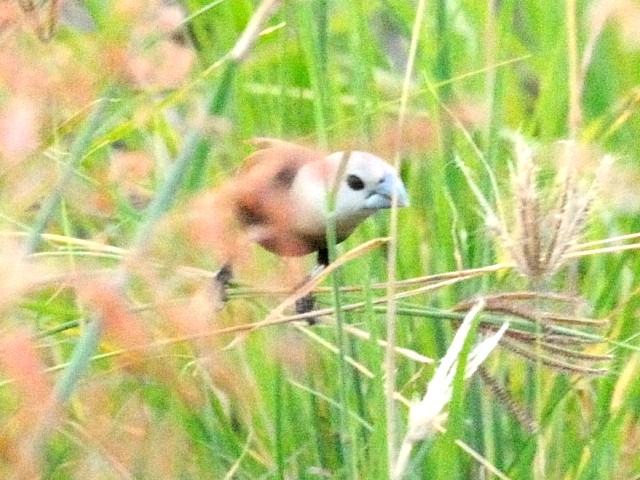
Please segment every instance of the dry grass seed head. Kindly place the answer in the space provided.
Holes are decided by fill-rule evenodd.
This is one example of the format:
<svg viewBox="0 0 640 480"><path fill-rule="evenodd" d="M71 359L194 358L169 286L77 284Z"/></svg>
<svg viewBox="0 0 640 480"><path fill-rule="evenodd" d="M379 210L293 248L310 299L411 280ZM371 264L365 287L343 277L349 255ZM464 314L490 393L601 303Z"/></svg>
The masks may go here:
<svg viewBox="0 0 640 480"><path fill-rule="evenodd" d="M478 369L478 373L483 383L500 403L511 412L521 425L531 433L535 433L538 429L538 425L533 416L527 409L517 403L508 390L503 386L488 372L487 368L483 365Z"/></svg>
<svg viewBox="0 0 640 480"><path fill-rule="evenodd" d="M515 165L512 170L511 181L515 206L514 221L511 228L505 220L489 214L487 223L511 255L521 273L534 280L552 275L562 267L565 261L564 255L577 241L585 224L594 199L606 177L614 158L608 154L604 156L595 170L590 181L586 183L579 174L579 156L584 153L584 148L571 141L562 142L558 161L556 178L558 185L554 191L543 191L538 178L539 169L535 161L534 151L520 135L515 135L514 142ZM553 197L557 195L556 207L551 208L545 200Z"/></svg>
<svg viewBox="0 0 640 480"><path fill-rule="evenodd" d="M0 338L0 365L5 377L12 380L12 387L18 394L20 401L20 408L17 413L30 422L38 418L45 409L52 394L52 386L45 374L45 366L39 357L33 336L23 330L9 332L3 332Z"/></svg>
<svg viewBox="0 0 640 480"><path fill-rule="evenodd" d="M18 478L39 478L38 472L42 458L42 446L48 431L56 425L60 418L53 396L53 388L45 373L45 366L39 357L33 336L24 329L10 332L4 332L0 338L0 369L5 377L12 380L11 386L17 394L18 407L9 421L4 425L0 439L0 456L4 465Z"/></svg>
<svg viewBox="0 0 640 480"><path fill-rule="evenodd" d="M594 375L606 374L606 369L591 365L609 362L612 358L608 355L582 351L585 344L590 338L594 344L605 340L596 332L609 324L605 321L580 317L581 301L573 296L550 293L526 292L509 292L485 297L486 305L484 311L489 314L496 315L511 320L510 326L499 343L513 353L531 362L540 362L545 365L558 370ZM453 311L468 311L474 303L470 300L456 305ZM498 328L489 322L480 326L485 331L494 331ZM527 322L519 325L514 319ZM526 323L532 325L527 328Z"/></svg>
<svg viewBox="0 0 640 480"><path fill-rule="evenodd" d="M180 337L185 336L201 337L204 340L196 342L200 347L204 348L211 343L211 337L206 333L218 327L215 321L216 316L215 307L215 299L212 299L208 288L204 287L200 291L192 293L178 302L160 302L156 304L155 309L163 318L165 327L172 335Z"/></svg>
<svg viewBox="0 0 640 480"><path fill-rule="evenodd" d="M541 227L541 211L537 181L538 169L533 160L533 151L520 135L515 138L515 146L516 166L512 176L512 188L516 198L515 242L511 243L515 249L516 259L526 276L538 277L544 267L541 263L542 250Z"/></svg>
<svg viewBox="0 0 640 480"><path fill-rule="evenodd" d="M105 340L124 351L119 358L122 366L138 371L146 365L148 359L147 350L153 342L153 337L140 316L132 312L131 306L124 296L121 290L112 280L96 278L93 282L76 286L80 301L98 316Z"/></svg>
<svg viewBox="0 0 640 480"><path fill-rule="evenodd" d="M111 57L117 59L116 64L123 68L123 77L139 88L156 89L176 88L183 85L197 58L195 51L184 41L185 37L181 33L180 28L185 16L181 9L175 5L166 5L158 1L145 2L147 6L133 16L125 11L121 12L123 21L131 23L131 17L137 20L131 24L131 31L126 50L113 50ZM126 11L131 6L123 5Z"/></svg>
<svg viewBox="0 0 640 480"><path fill-rule="evenodd" d="M75 430L74 435L81 440L75 461L71 461L69 467L75 476L72 478L130 478L140 472L143 476L161 479L176 478L183 474L189 441L184 435L184 429L177 427L173 422L174 417L150 408L147 399L142 397L139 391L130 392L124 403L113 393L119 389L113 385L126 380L111 375L106 385L93 378L91 383L84 385L81 392L77 395L76 408L84 412L80 420L71 424Z"/></svg>
<svg viewBox="0 0 640 480"><path fill-rule="evenodd" d="M15 96L0 109L0 159L9 168L18 165L29 155L35 152L40 140L39 136L40 126L40 111L36 103L26 98ZM4 171L5 165L1 165Z"/></svg>
<svg viewBox="0 0 640 480"><path fill-rule="evenodd" d="M539 349L533 348L518 342L514 341L509 338L503 338L501 342L501 346L532 363L539 363L553 369L567 373L574 373L583 375L600 376L608 373L608 369L590 366L591 362L581 363L575 362L573 357L567 362L567 355L558 355L556 350L556 355L551 356L539 351ZM610 357L605 358L599 358L598 361L609 361Z"/></svg>
<svg viewBox="0 0 640 480"><path fill-rule="evenodd" d="M180 372L183 363L182 358L209 352L208 342L190 343L186 345L204 348L195 348L195 354L190 349L184 350L185 342L175 342L171 336L178 327L192 331L205 328L206 316L211 310L211 306L205 306L205 299L194 297L192 303L187 303L181 310L177 307L164 309L158 313L163 303L159 298L152 297L151 301L154 307L147 309L135 309L115 282L98 278L89 284L76 287L80 300L91 310L97 314L103 331L103 338L108 345L117 349L115 360L118 367L123 371L138 376L142 375L169 389L186 404L197 406L203 402L200 388L189 378L183 376ZM153 273L142 272L145 280L154 287L151 294L158 290L158 297L162 297L162 292L169 292L165 285L161 284Z"/></svg>

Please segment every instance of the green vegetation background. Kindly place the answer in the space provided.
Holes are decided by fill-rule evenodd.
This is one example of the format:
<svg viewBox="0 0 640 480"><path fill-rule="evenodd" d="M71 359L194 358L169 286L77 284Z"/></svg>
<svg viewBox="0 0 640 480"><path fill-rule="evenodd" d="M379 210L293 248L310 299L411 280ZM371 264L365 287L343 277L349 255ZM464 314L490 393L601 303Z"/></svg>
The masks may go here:
<svg viewBox="0 0 640 480"><path fill-rule="evenodd" d="M291 0L276 6L245 53L230 56L259 3L242 0L185 0L172 5L161 1L89 0L78 4L6 2L0 7L0 274L1 418L0 470L2 478L387 478L392 454L407 429L407 404L396 402L395 445L388 439L385 350L376 340L387 338L388 318L384 289L389 249L375 245L346 264L317 290L321 308L365 302L355 310L336 311L314 328L279 316L275 325L246 330L243 325L264 320L311 267L312 259L286 263L256 249L221 311L215 308L210 281L217 268L213 255L186 242L180 224L191 198L229 178L251 149L245 141L256 136L278 137L328 149L366 148L401 164L412 207L400 210L391 245L397 247L397 280L418 279L414 289L429 283L425 276L452 272L451 283L396 302L395 344L411 353L396 355L395 388L403 399L421 398L435 367L420 356L442 358L461 317L453 308L479 296L534 289L580 296L583 316L610 321L603 343L583 346L587 352L613 355L604 375L546 366L498 348L486 368L509 393L509 400L499 399L477 378L456 389L444 432L416 445L404 478L490 478L489 464L509 478L634 478L640 475L640 380L637 347L640 261L635 250L610 241L611 251L573 258L555 275L533 280L507 266L462 281L456 272L510 261L509 248L492 236L483 207L459 164L463 162L490 205L501 203L511 221L519 209L510 177L515 160L513 139L519 132L537 152L541 204L555 200L554 179L565 167L557 142L571 139L579 146L571 160L584 178L592 178L605 151L618 158L608 177L602 179L580 242L604 240L640 230L640 142L640 4L632 1L367 1ZM367 221L335 252L337 257L369 240L389 235L390 212ZM539 428L533 432L510 411L511 401L534 418ZM475 459L455 441L459 439L485 459ZM413 33L418 32L414 58L410 54Z"/></svg>

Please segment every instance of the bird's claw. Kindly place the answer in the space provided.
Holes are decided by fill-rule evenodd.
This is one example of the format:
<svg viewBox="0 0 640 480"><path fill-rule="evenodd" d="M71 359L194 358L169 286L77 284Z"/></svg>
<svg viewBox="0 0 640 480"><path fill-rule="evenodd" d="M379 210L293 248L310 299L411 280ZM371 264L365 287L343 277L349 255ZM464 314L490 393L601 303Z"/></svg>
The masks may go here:
<svg viewBox="0 0 640 480"><path fill-rule="evenodd" d="M313 311L315 307L315 297L311 292L295 300L295 310L296 314L304 314ZM313 325L317 323L317 317L308 317L306 319L309 325Z"/></svg>
<svg viewBox="0 0 640 480"><path fill-rule="evenodd" d="M221 303L225 304L228 300L227 288L230 282L233 277L233 273L232 269L230 265L223 265L218 272L214 275L214 286L215 292L217 296Z"/></svg>

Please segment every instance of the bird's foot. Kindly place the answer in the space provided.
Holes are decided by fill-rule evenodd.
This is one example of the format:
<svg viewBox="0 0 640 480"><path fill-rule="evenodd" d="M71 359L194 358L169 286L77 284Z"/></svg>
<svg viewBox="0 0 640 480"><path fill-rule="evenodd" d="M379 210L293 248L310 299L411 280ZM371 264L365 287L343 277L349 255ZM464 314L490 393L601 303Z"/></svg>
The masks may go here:
<svg viewBox="0 0 640 480"><path fill-rule="evenodd" d="M304 314L313 311L315 307L315 297L311 292L295 300L295 310L296 314ZM306 319L309 325L313 325L317 323L317 317L310 317Z"/></svg>
<svg viewBox="0 0 640 480"><path fill-rule="evenodd" d="M295 301L295 310L296 314L303 314L311 312L315 309L315 297L311 291ZM316 277L326 268L326 264L318 263L309 276L304 279L298 286L298 288ZM310 326L316 324L318 321L317 317L309 317L306 319Z"/></svg>
<svg viewBox="0 0 640 480"><path fill-rule="evenodd" d="M227 264L222 266L218 272L215 275L213 279L214 281L214 292L217 299L223 304L227 302L228 300L227 288L233 276L232 266Z"/></svg>

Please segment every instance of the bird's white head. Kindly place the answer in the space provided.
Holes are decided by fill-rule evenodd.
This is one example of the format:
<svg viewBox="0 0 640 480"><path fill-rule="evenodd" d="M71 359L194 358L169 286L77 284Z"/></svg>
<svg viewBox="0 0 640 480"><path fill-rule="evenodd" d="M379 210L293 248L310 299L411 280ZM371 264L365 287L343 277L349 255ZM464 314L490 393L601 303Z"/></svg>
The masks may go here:
<svg viewBox="0 0 640 480"><path fill-rule="evenodd" d="M408 206L409 200L405 187L395 168L377 156L366 152L356 151L347 154L339 152L327 156L327 161L334 165L335 171L333 183L342 172L335 200L335 211L338 218L345 216L364 214L369 215L376 210L390 208L392 204L392 196L397 196L397 205L401 207ZM341 164L346 161L341 173Z"/></svg>
<svg viewBox="0 0 640 480"><path fill-rule="evenodd" d="M392 207L392 197L396 195L398 207L409 206L409 200L404 184L395 168L380 158L367 152L354 151L350 153L337 152L328 156L321 162L308 164L303 167L297 180L293 186L297 198L301 203L301 211L306 211L306 217L299 219L300 225L307 225L303 230L309 231L319 228L326 228L328 197L334 188L336 193L334 207L336 223L339 237L345 238L365 219L378 210Z"/></svg>

